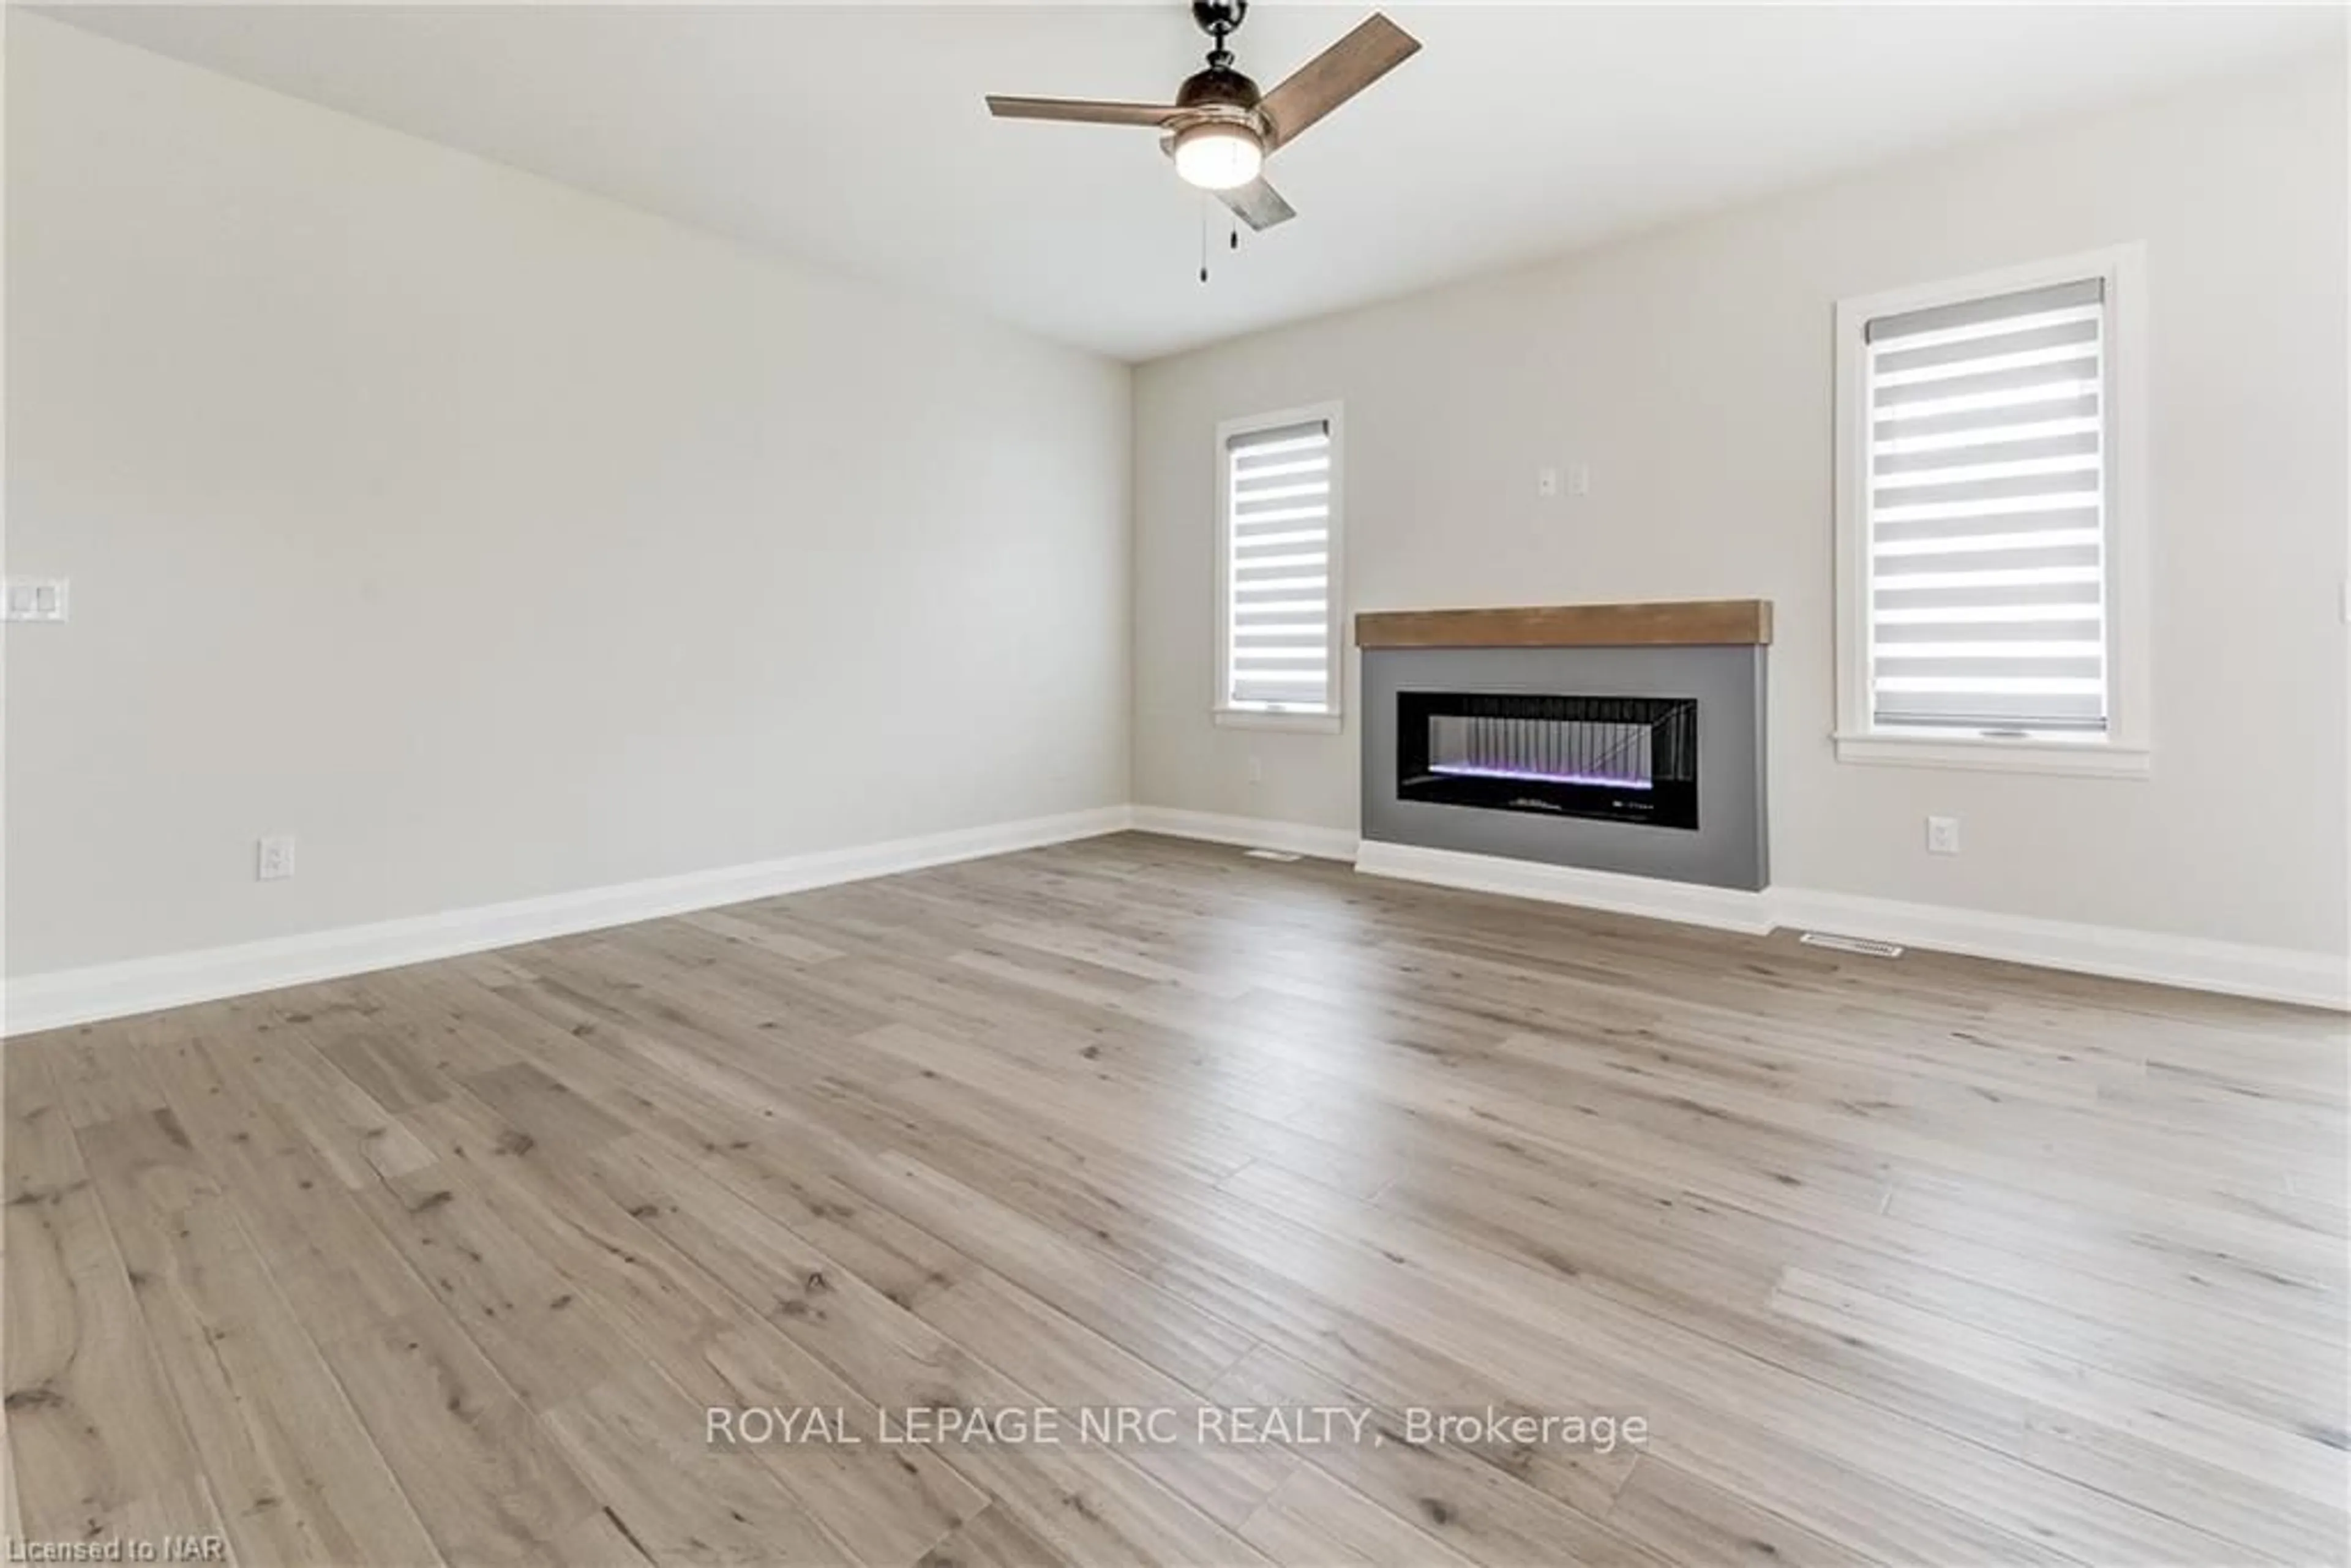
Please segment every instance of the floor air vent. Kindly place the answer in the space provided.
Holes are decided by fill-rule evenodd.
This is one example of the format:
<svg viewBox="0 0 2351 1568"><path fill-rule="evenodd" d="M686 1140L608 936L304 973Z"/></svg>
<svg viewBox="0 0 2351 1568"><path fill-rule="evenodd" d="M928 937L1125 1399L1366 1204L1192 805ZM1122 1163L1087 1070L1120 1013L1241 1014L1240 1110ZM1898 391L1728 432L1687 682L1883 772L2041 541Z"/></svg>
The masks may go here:
<svg viewBox="0 0 2351 1568"><path fill-rule="evenodd" d="M1281 862L1292 862L1298 861L1302 857L1297 853L1264 848L1254 848L1244 851L1246 857Z"/></svg>
<svg viewBox="0 0 2351 1568"><path fill-rule="evenodd" d="M1802 934L1799 939L1802 944L1861 955L1888 958L1898 958L1905 950L1901 946L1876 940L1808 931Z"/></svg>

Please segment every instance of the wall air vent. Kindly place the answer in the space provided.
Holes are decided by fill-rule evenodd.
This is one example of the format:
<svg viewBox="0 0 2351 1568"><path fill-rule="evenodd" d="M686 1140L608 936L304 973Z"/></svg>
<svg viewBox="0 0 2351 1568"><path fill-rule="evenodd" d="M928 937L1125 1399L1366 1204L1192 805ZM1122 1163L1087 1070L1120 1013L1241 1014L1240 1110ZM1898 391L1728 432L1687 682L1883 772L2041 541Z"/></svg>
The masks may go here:
<svg viewBox="0 0 2351 1568"><path fill-rule="evenodd" d="M1801 934L1799 943L1853 954L1888 958L1898 958L1905 950L1901 946L1876 940L1807 931Z"/></svg>

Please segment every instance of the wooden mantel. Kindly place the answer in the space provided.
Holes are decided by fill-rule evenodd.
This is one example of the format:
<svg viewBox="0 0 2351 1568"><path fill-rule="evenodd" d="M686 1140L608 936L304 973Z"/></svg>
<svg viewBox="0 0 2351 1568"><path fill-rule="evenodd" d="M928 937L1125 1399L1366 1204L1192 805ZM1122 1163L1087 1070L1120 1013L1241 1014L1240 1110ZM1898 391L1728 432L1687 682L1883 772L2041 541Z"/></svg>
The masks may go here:
<svg viewBox="0 0 2351 1568"><path fill-rule="evenodd" d="M1366 612L1355 616L1355 643L1362 648L1388 648L1769 644L1771 639L1772 606L1768 600L1724 600L1423 611Z"/></svg>

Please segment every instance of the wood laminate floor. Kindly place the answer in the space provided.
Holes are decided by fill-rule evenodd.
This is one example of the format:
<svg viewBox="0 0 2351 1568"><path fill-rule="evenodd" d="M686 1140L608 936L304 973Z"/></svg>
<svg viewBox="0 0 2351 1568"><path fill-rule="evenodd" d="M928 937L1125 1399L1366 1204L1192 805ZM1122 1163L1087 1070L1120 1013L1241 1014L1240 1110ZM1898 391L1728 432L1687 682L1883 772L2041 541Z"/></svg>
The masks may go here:
<svg viewBox="0 0 2351 1568"><path fill-rule="evenodd" d="M1892 963L1245 859L1230 850L1125 835L16 1041L6 1050L6 1402L18 1533L34 1541L146 1542L220 1532L246 1563L763 1562L977 1568L1007 1563L2316 1563L2345 1557L2345 1023L2333 1016L1927 956ZM884 1443L881 1424L1043 1407L1200 1412L1261 1406L1370 1412L1362 1441L1181 1441ZM1605 1441L1414 1440L1414 1409L1481 1409L1625 1422ZM816 1409L864 1443L708 1443L709 1406Z"/></svg>

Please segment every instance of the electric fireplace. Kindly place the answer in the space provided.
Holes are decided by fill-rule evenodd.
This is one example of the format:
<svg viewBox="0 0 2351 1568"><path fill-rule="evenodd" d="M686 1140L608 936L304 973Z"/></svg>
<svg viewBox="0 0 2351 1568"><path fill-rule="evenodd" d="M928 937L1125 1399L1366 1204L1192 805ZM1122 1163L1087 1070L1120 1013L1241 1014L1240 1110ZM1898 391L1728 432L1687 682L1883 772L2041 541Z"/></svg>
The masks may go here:
<svg viewBox="0 0 2351 1568"><path fill-rule="evenodd" d="M1515 870L1501 862L1754 893L1769 887L1766 744L1771 605L1760 600L1374 611L1358 612L1362 825L1358 868L1482 886L1614 898L1612 886Z"/></svg>
<svg viewBox="0 0 2351 1568"><path fill-rule="evenodd" d="M1596 819L1693 831L1698 829L1698 702L1677 697L1398 691L1395 757L1397 799L1481 809Z"/></svg>

